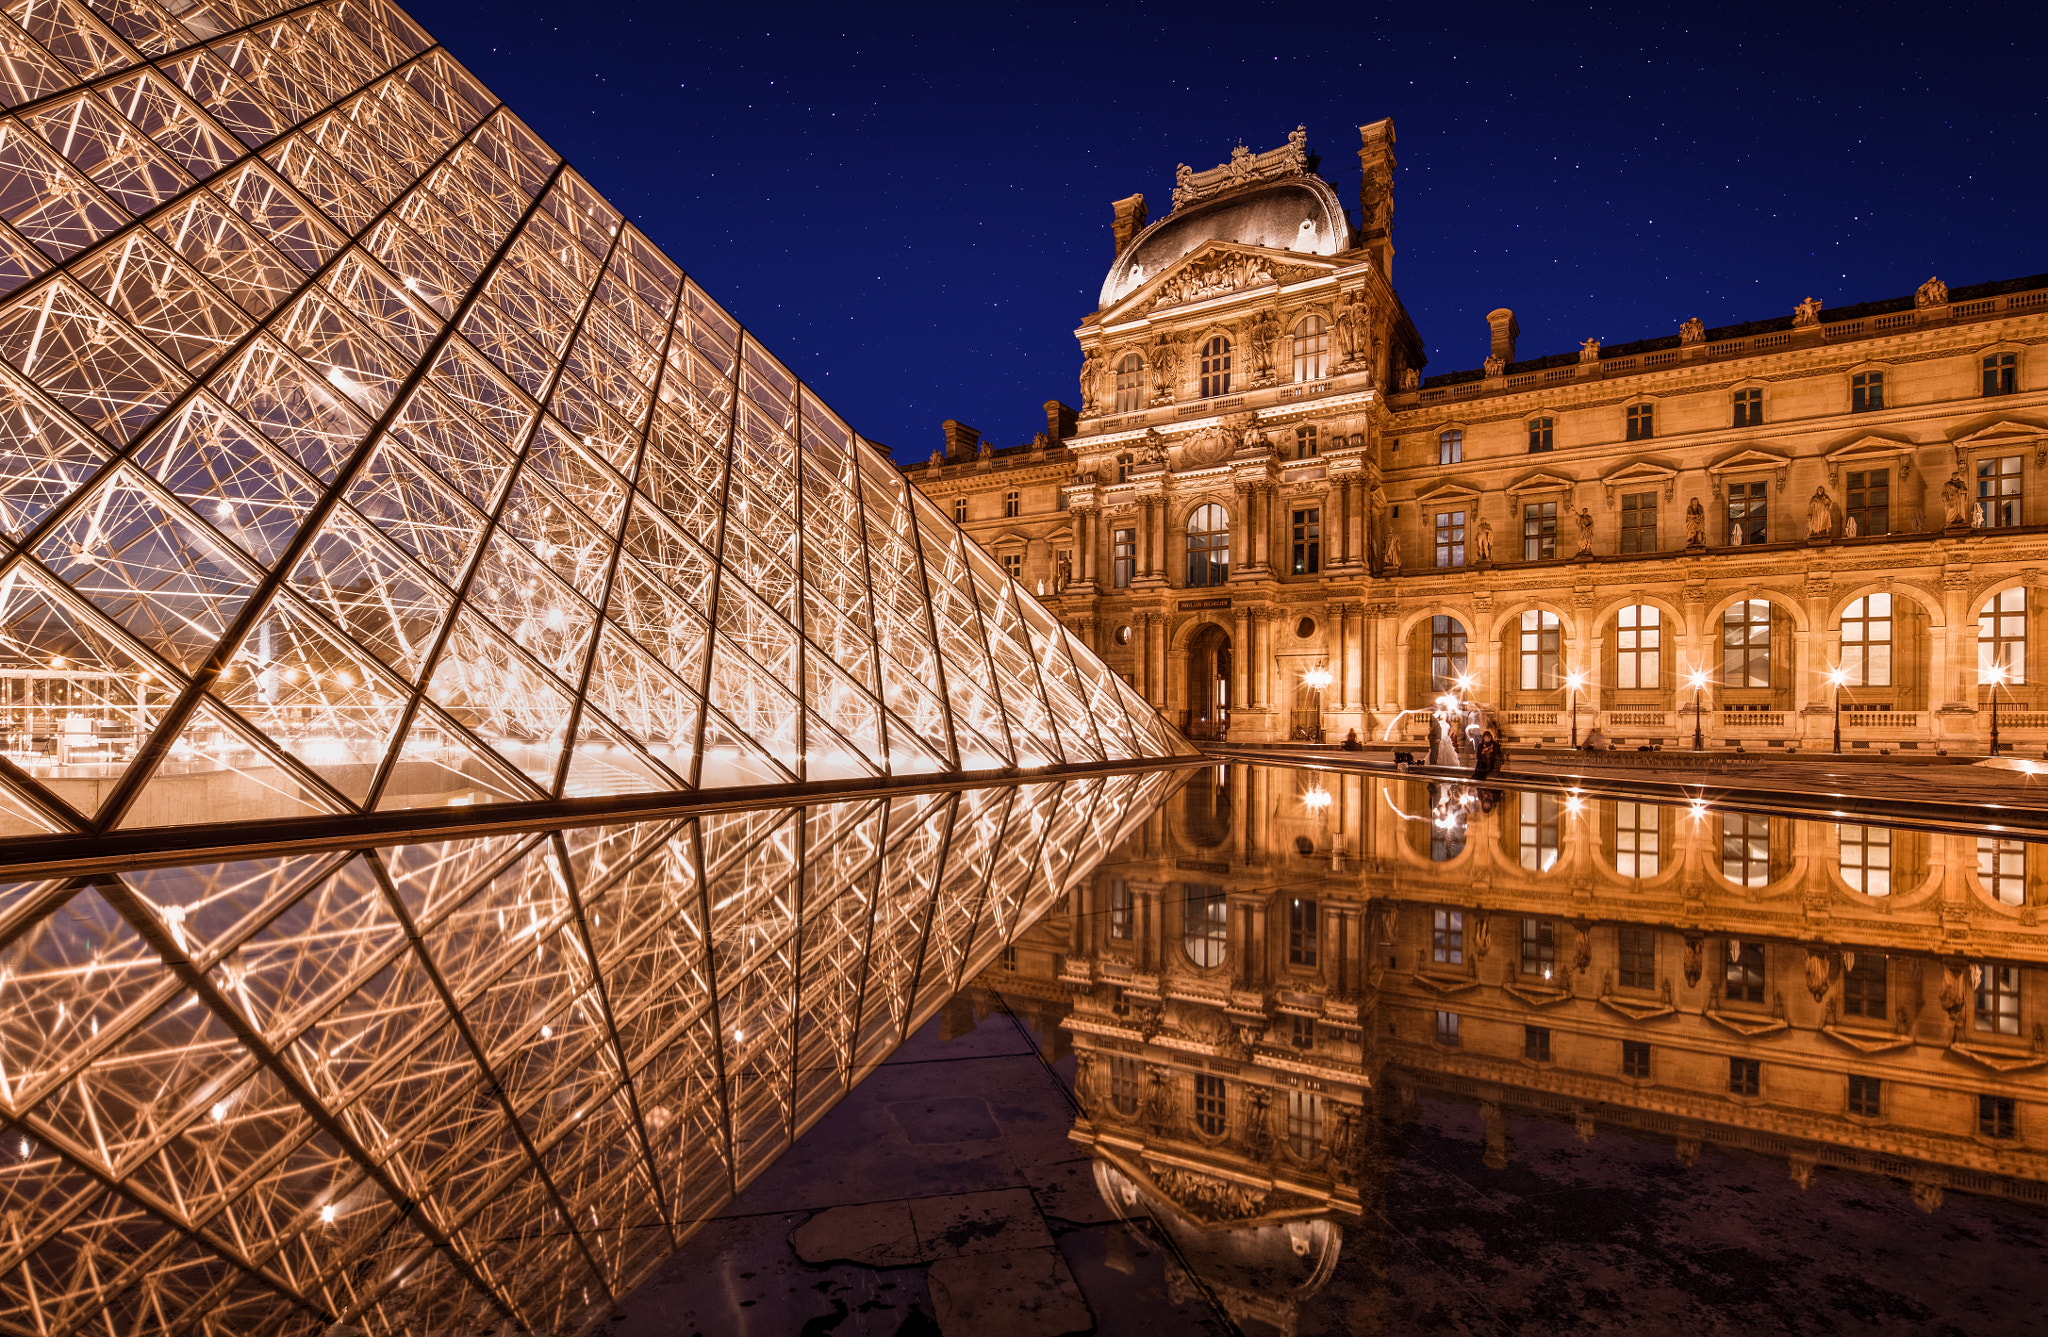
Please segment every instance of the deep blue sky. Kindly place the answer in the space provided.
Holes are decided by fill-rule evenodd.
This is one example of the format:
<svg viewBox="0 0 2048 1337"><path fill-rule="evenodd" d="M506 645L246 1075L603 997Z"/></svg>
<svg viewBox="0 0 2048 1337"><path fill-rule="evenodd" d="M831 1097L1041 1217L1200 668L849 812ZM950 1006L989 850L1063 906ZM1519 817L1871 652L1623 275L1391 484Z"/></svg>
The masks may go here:
<svg viewBox="0 0 2048 1337"><path fill-rule="evenodd" d="M1909 292L1932 272L1957 285L2048 271L2048 122L2039 62L2048 23L2034 6L1672 6L1041 5L550 4L414 0L409 11L856 426L909 462L930 453L948 416L977 426L999 446L1029 439L1050 397L1077 404L1075 325L1091 309L1112 256L1109 201L1138 190L1163 214L1176 162L1212 167L1239 141L1268 149L1299 123L1355 215L1357 124L1390 115L1398 128L1394 280L1428 346L1431 374L1478 365L1486 351L1485 311L1515 308L1524 357L1567 350L1589 335L1611 342L1673 332L1687 315L1715 324L1784 314L1809 293L1832 306Z"/></svg>

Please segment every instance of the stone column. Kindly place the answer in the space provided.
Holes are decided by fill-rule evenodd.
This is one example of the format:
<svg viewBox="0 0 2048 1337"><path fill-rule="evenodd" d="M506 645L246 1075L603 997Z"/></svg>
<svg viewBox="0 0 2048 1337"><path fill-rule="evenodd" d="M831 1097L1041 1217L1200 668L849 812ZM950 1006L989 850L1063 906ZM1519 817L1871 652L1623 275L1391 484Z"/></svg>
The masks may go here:
<svg viewBox="0 0 2048 1337"><path fill-rule="evenodd" d="M1156 688L1153 702L1163 712L1166 708L1169 695L1169 685L1166 679L1167 656L1166 651L1167 617L1161 613L1153 613L1151 617L1149 633L1154 667L1153 671Z"/></svg>
<svg viewBox="0 0 2048 1337"><path fill-rule="evenodd" d="M1096 512L1089 508L1081 508L1074 511L1079 567L1073 574L1079 582L1092 586L1096 578L1095 528L1093 523Z"/></svg>
<svg viewBox="0 0 2048 1337"><path fill-rule="evenodd" d="M1259 513L1257 561L1260 569L1271 571L1271 534L1277 490L1271 483L1262 483L1259 489L1260 503L1257 508Z"/></svg>
<svg viewBox="0 0 2048 1337"><path fill-rule="evenodd" d="M1138 559L1139 575L1149 577L1152 573L1152 534L1155 512L1155 499L1149 496L1140 499L1137 537L1139 546Z"/></svg>
<svg viewBox="0 0 2048 1337"><path fill-rule="evenodd" d="M1249 486L1241 480L1233 483L1231 530L1231 571L1234 577L1248 565L1249 545L1249 526L1250 507L1248 503Z"/></svg>
<svg viewBox="0 0 2048 1337"><path fill-rule="evenodd" d="M1234 717L1240 715L1247 706L1248 665L1251 651L1248 610L1241 605L1233 610L1235 630L1232 649L1231 712Z"/></svg>
<svg viewBox="0 0 2048 1337"><path fill-rule="evenodd" d="M1335 560L1325 564L1343 566L1349 563L1348 519L1351 495L1351 479L1348 474L1338 477L1333 497L1333 512L1325 528L1326 547Z"/></svg>
<svg viewBox="0 0 2048 1337"><path fill-rule="evenodd" d="M1132 615L1131 622L1133 633L1133 686L1141 696L1149 702L1152 698L1148 668L1148 647L1149 643L1147 625L1150 613L1139 612Z"/></svg>

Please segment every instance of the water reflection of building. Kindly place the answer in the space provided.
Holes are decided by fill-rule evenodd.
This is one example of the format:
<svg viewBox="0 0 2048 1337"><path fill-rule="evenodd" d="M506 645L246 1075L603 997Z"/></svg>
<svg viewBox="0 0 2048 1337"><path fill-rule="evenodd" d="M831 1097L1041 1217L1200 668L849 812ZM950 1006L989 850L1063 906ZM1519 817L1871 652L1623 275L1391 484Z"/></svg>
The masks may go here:
<svg viewBox="0 0 2048 1337"><path fill-rule="evenodd" d="M1589 1139L1604 1125L1670 1139L1683 1162L1711 1143L1782 1157L1800 1183L1826 1165L1902 1179L1930 1211L1950 1189L2048 1201L2040 1084L2048 1063L2048 946L2036 919L2048 886L2038 849L1992 836L1908 831L1516 792L1429 787L1393 778L1230 766L1203 771L1071 893L1071 916L1034 931L1040 946L1009 973L1070 989L1081 1112L1072 1135L1093 1151L1111 1204L1203 1237L1326 1221L1331 1249L1370 1212L1379 1112L1398 1116L1420 1092L1479 1105L1493 1166L1508 1163L1515 1114L1570 1120ZM1286 1314L1245 1313L1286 1330Z"/></svg>

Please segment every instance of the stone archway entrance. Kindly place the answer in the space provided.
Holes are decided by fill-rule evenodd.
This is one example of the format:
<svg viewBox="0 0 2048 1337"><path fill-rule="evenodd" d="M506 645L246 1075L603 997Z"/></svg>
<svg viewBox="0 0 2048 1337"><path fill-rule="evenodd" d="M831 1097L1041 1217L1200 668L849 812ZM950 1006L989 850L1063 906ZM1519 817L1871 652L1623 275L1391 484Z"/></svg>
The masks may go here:
<svg viewBox="0 0 2048 1337"><path fill-rule="evenodd" d="M1222 737L1233 705L1229 694L1232 668L1232 649L1230 637L1219 626L1208 624L1198 629L1188 643L1186 654L1187 676L1185 729L1193 737Z"/></svg>

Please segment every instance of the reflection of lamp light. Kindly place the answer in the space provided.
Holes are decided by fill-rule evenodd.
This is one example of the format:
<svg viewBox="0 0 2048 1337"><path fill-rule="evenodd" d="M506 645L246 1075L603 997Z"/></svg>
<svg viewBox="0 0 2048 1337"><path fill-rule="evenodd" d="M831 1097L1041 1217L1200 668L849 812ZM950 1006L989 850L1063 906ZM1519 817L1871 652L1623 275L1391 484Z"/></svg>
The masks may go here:
<svg viewBox="0 0 2048 1337"><path fill-rule="evenodd" d="M1333 680L1332 676L1326 668L1318 667L1309 670L1302 675L1304 684L1318 691L1326 689Z"/></svg>
<svg viewBox="0 0 2048 1337"><path fill-rule="evenodd" d="M1305 807L1319 815L1326 811L1332 802L1331 795L1325 790L1319 786L1303 794L1302 801Z"/></svg>

